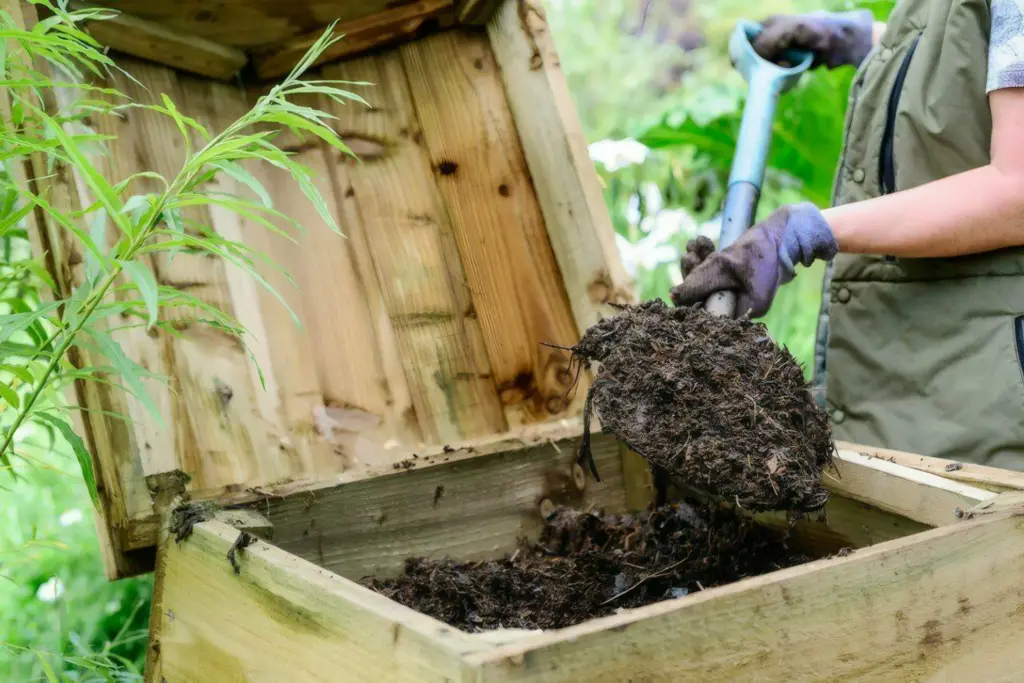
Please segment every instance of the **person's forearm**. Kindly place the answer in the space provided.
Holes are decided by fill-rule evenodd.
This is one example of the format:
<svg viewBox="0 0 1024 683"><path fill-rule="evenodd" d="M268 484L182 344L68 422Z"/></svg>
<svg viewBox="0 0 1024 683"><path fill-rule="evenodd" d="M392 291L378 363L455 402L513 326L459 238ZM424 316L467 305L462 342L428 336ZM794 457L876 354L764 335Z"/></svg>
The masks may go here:
<svg viewBox="0 0 1024 683"><path fill-rule="evenodd" d="M945 257L979 253L1007 247L1024 245L1024 174L1003 172L992 164L925 184L921 186L872 199L825 210L823 214L833 231L841 252L886 255L902 257Z"/></svg>

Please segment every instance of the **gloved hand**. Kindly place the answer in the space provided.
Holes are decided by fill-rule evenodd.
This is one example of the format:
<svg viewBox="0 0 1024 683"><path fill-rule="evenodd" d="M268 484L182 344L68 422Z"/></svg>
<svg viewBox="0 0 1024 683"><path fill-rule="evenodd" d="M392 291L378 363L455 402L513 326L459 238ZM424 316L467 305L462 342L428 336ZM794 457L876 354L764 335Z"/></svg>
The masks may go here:
<svg viewBox="0 0 1024 683"><path fill-rule="evenodd" d="M824 65L830 69L846 65L858 66L872 49L874 17L869 10L856 10L849 12L834 13L818 12L810 14L773 16L762 22L763 30L753 41L752 46L761 57L773 62L778 62L788 48L814 52L812 67Z"/></svg>
<svg viewBox="0 0 1024 683"><path fill-rule="evenodd" d="M737 295L736 316L742 316L748 313L753 317L760 317L768 311L779 286L793 279L796 264L811 265L816 259L829 260L837 254L839 247L830 227L817 207L807 202L781 208L747 231L729 247L716 253L710 239L702 236L690 241L682 263L684 281L670 292L676 307L703 303L711 294L721 291L735 291Z"/></svg>

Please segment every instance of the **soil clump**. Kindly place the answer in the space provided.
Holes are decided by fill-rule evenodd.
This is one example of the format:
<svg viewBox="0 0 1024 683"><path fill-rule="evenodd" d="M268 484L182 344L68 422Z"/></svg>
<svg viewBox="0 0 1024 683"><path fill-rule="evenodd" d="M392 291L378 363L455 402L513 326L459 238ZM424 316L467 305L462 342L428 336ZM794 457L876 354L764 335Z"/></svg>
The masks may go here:
<svg viewBox="0 0 1024 683"><path fill-rule="evenodd" d="M603 431L614 435L672 479L753 511L784 510L801 513L821 509L830 494L821 484L822 470L831 465L834 446L826 412L815 402L800 366L786 349L774 343L763 324L714 316L699 307L670 307L658 299L631 306L589 328L572 351L576 360L601 364L586 401L585 428L588 432L590 410L598 416ZM589 451L589 434L584 434L579 460L588 462L597 478Z"/></svg>

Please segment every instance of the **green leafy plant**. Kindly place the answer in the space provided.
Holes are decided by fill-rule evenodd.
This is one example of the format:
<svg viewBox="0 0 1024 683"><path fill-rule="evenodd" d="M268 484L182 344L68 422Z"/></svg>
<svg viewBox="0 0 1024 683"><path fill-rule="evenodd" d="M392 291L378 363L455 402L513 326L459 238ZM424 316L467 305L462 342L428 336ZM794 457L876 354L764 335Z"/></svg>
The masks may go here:
<svg viewBox="0 0 1024 683"><path fill-rule="evenodd" d="M289 239L303 227L274 206L258 175L263 164L288 173L334 232L340 232L308 169L274 143L285 130L301 140L311 136L351 156L331 126L332 115L304 103L319 98L341 104L366 102L343 86L366 85L304 78L309 68L336 40L330 26L288 76L258 99L251 109L220 131L210 131L162 94L157 104L137 102L107 85L114 74L131 79L82 28L84 22L107 20L115 14L107 9L69 10L67 0L30 0L41 10L39 21L27 27L9 11L0 8L0 338L0 470L16 476L0 479L0 489L7 500L0 539L0 582L13 588L0 591L0 679L22 680L137 680L141 671L150 587L145 578L106 584L98 560L98 541L89 524L64 525L64 519L99 501L91 457L70 423L65 391L72 382L105 382L128 391L159 420L144 383L156 378L126 355L118 340L121 332L136 326L175 335L184 322L211 325L245 343L247 331L230 316L190 294L160 284L146 262L158 255L169 259L180 253L206 253L238 267L285 302L260 274L275 266L270 258L220 234L196 217L202 208L231 213ZM172 177L148 170L123 178L111 178L102 171L110 137L96 132L94 122L139 108L172 121L183 142L186 157ZM83 274L73 285L52 280L40 257L33 258L29 230L41 230L44 223L63 233L84 257ZM55 187L74 176L82 204L66 207Z"/></svg>
<svg viewBox="0 0 1024 683"><path fill-rule="evenodd" d="M302 79L303 74L334 41L329 28L286 78L262 95L251 110L216 134L180 111L166 94L158 105L132 102L116 91L89 84L89 79L117 68L79 23L109 17L109 12L97 10L71 12L46 0L33 0L53 13L28 31L19 28L9 15L0 17L9 48L0 61L0 77L8 89L9 111L0 140L0 159L7 170L0 187L9 211L0 219L0 235L16 229L31 210L71 234L86 255L85 279L70 292L57 292L56 300L0 317L0 344L15 344L19 332L29 336L26 344L4 348L0 397L16 413L3 423L0 459L9 468L21 428L33 421L52 434L60 434L73 447L90 491L95 492L95 481L86 449L59 409L59 396L71 381L115 381L161 419L142 382L152 376L123 352L113 333L129 325L145 325L176 334L176 326L161 320L160 309L170 307L201 312L195 321L216 326L244 342L245 330L227 314L187 293L160 285L145 262L153 253L206 252L243 270L283 301L260 274L259 267L271 261L242 243L218 235L211 227L185 217L187 210L205 206L230 211L285 237L302 226L274 207L258 178L245 165L259 161L288 172L328 224L338 232L326 203L314 185L311 171L272 143L283 128L302 138L311 134L344 153L352 154L330 127L331 114L293 101L312 94L340 103L363 100L333 81ZM130 108L144 108L172 119L180 132L186 148L186 160L173 178L146 171L121 179L108 179L99 169L94 155L110 137L94 133L86 124L87 117L112 116ZM88 206L63 208L41 189L20 181L17 165L30 155L43 159L48 169L61 166L72 170L88 190ZM224 174L251 191L255 199L222 191L215 181ZM164 188L159 193L132 194L133 186L144 177ZM76 96L55 112L52 104L56 91L70 91ZM131 321L114 330L105 322L112 319ZM42 269L25 263L22 268L43 277ZM83 356L93 360L91 367L74 362Z"/></svg>

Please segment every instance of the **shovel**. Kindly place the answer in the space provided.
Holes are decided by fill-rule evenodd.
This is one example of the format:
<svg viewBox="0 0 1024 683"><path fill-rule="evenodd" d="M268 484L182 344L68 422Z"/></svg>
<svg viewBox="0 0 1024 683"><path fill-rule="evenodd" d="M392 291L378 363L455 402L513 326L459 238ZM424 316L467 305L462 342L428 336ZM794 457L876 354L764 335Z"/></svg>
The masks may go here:
<svg viewBox="0 0 1024 683"><path fill-rule="evenodd" d="M814 60L811 52L790 50L784 59L795 66L784 67L764 59L755 52L751 42L763 28L758 24L742 20L734 30L729 41L730 60L748 84L748 92L729 178L722 216L722 223L718 250L724 249L738 239L753 223L763 181L775 110L779 95L792 88ZM720 291L710 296L705 303L705 309L715 315L736 317L736 294L731 291Z"/></svg>
<svg viewBox="0 0 1024 683"><path fill-rule="evenodd" d="M733 243L753 224L764 176L774 114L779 96L794 86L813 61L813 54L805 51L788 51L784 59L795 66L784 67L763 59L753 50L752 41L763 28L758 24L741 20L728 41L730 60L748 84L748 93L745 103L722 214L722 224L718 248L723 249ZM656 505L665 504L670 483L690 494L705 500L714 500L713 496L698 488L670 477L666 471L651 466ZM705 309L715 315L735 317L737 296L734 291L718 291L705 301Z"/></svg>

